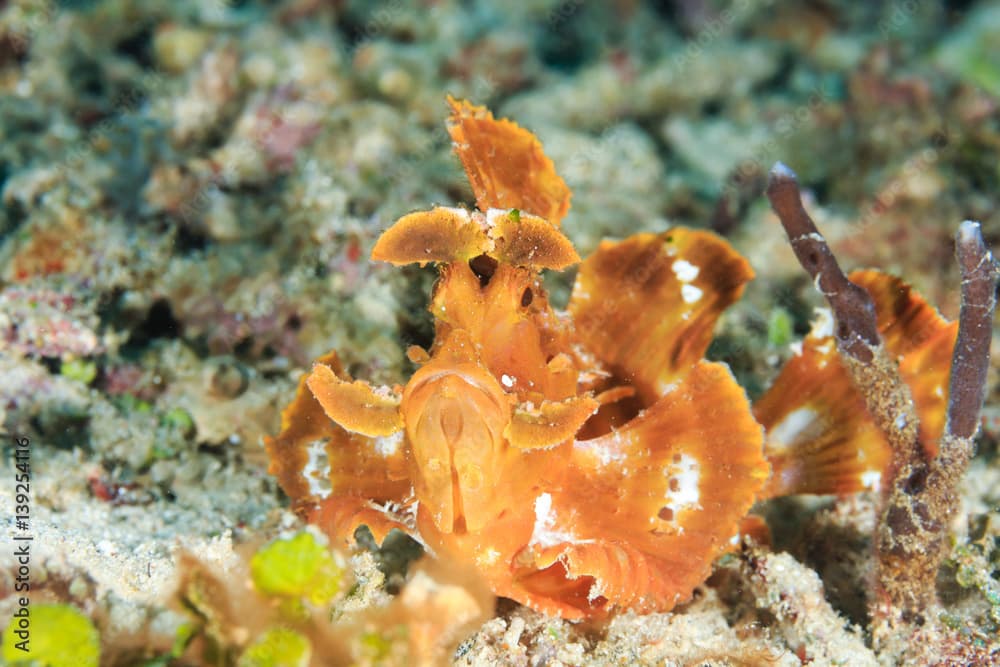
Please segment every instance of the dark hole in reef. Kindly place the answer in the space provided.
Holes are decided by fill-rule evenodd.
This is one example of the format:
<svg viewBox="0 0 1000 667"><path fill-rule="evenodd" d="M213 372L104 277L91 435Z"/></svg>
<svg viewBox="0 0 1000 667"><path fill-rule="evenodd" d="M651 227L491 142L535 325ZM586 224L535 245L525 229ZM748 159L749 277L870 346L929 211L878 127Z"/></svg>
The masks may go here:
<svg viewBox="0 0 1000 667"><path fill-rule="evenodd" d="M709 3L693 3L677 2L677 0L651 0L649 6L662 21L676 30L687 40L695 37L718 19L718 14L709 8Z"/></svg>
<svg viewBox="0 0 1000 667"><path fill-rule="evenodd" d="M147 315L144 325L152 338L175 338L180 335L181 324L174 316L169 302L165 299L159 299L153 303Z"/></svg>
<svg viewBox="0 0 1000 667"><path fill-rule="evenodd" d="M0 214L0 237L4 232L14 230L21 225L28 217L28 212L24 204L12 198L9 204L6 204ZM2 188L7 179L9 172L6 164L0 164L0 188ZM2 220L5 215L6 223Z"/></svg>
<svg viewBox="0 0 1000 667"><path fill-rule="evenodd" d="M661 520L666 521L672 521L674 517L674 514L672 509L668 507L663 507L658 511L658 516Z"/></svg>
<svg viewBox="0 0 1000 667"><path fill-rule="evenodd" d="M17 36L9 34L0 37L0 67L5 67L9 64L21 64L27 60L30 45L28 41L21 36Z"/></svg>
<svg viewBox="0 0 1000 667"><path fill-rule="evenodd" d="M240 339L232 347L232 353L235 357L243 359L250 359L256 357L255 350L256 352L257 342L253 336L249 335ZM224 343L214 351L223 352L228 351Z"/></svg>
<svg viewBox="0 0 1000 667"><path fill-rule="evenodd" d="M909 495L913 495L921 493L925 489L928 473L927 467L921 466L913 471L904 483L903 488L904 492Z"/></svg>
<svg viewBox="0 0 1000 667"><path fill-rule="evenodd" d="M373 537L367 526L362 526L355 530L354 536L359 546L373 553L378 568L390 582L401 581L408 570L409 565L421 557L424 553L422 547L414 540L400 531L391 531L386 537L381 547L377 546ZM388 587L392 592L397 586L393 584Z"/></svg>
<svg viewBox="0 0 1000 667"><path fill-rule="evenodd" d="M150 24L143 27L125 38L116 44L114 48L116 53L131 58L137 63L144 68L151 68L154 64L152 53L153 35L153 26Z"/></svg>
<svg viewBox="0 0 1000 667"><path fill-rule="evenodd" d="M73 88L79 93L79 97L94 100L103 97L107 88L104 71L96 60L82 53L75 53L70 61L67 79L72 82Z"/></svg>
<svg viewBox="0 0 1000 667"><path fill-rule="evenodd" d="M169 302L165 299L159 299L152 304L143 321L133 329L127 343L127 347L141 347L158 338L170 339L178 337L181 332L182 325L175 317Z"/></svg>
<svg viewBox="0 0 1000 667"><path fill-rule="evenodd" d="M484 254L472 258L469 262L469 266L475 275L479 278L481 287L486 287L494 274L498 266L497 260Z"/></svg>
<svg viewBox="0 0 1000 667"><path fill-rule="evenodd" d="M530 287L524 289L521 299L521 306L526 308L532 304L533 298L533 293Z"/></svg>
<svg viewBox="0 0 1000 667"><path fill-rule="evenodd" d="M848 337L850 332L848 327L846 323L840 322L837 326L837 337L842 340L846 340Z"/></svg>
<svg viewBox="0 0 1000 667"><path fill-rule="evenodd" d="M973 4L975 4L973 0L952 0L944 4L948 12L950 21L957 21L963 18L966 13Z"/></svg>
<svg viewBox="0 0 1000 667"><path fill-rule="evenodd" d="M30 426L45 439L46 444L61 450L70 451L83 443L90 442L89 430L90 420L87 415L71 411L57 411L52 413L36 416L29 419Z"/></svg>
<svg viewBox="0 0 1000 667"><path fill-rule="evenodd" d="M182 224L178 226L175 238L175 243L177 251L181 254L204 250L208 244L208 240L205 234L193 229L191 225L186 224Z"/></svg>
<svg viewBox="0 0 1000 667"><path fill-rule="evenodd" d="M723 109L722 101L715 99L710 99L702 106L702 117L711 117L720 115Z"/></svg>
<svg viewBox="0 0 1000 667"><path fill-rule="evenodd" d="M362 3L342 3L346 5L345 10L337 12L336 27L343 37L349 53L375 39L386 38L398 43L413 43L417 36L409 25L404 22L393 22L387 23L379 13L383 11L379 3L371 3L370 7Z"/></svg>
<svg viewBox="0 0 1000 667"><path fill-rule="evenodd" d="M40 360L41 365L44 366L49 373L55 375L59 375L61 367L61 359L57 357L41 357Z"/></svg>
<svg viewBox="0 0 1000 667"><path fill-rule="evenodd" d="M539 40L539 57L545 65L564 72L573 72L589 61L597 57L599 46L589 35L590 25L588 21L583 3L567 0L551 11L548 18L542 25L542 34Z"/></svg>
<svg viewBox="0 0 1000 667"><path fill-rule="evenodd" d="M0 190L2 190L4 184L8 178L11 173L10 165L4 161L0 161ZM0 231L4 228L2 221L0 221ZM6 216L9 218L11 216Z"/></svg>

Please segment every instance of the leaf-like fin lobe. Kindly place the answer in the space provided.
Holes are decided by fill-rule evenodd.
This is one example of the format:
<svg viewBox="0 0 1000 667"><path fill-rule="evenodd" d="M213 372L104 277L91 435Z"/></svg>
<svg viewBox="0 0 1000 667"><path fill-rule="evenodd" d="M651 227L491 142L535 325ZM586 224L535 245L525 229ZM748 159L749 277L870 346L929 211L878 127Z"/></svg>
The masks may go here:
<svg viewBox="0 0 1000 667"><path fill-rule="evenodd" d="M551 160L545 154L539 140L529 131L506 119L497 120L487 108L449 97L448 102L451 108L448 129L455 151L462 163L476 197L478 208L483 211L493 208L525 211L545 219L557 226L569 210L571 193L567 185L557 173Z"/></svg>
<svg viewBox="0 0 1000 667"><path fill-rule="evenodd" d="M512 447L523 450L545 449L571 440L580 428L599 406L597 401L587 396L580 396L563 401L545 401L536 409L530 410L520 406L514 410L511 421L506 430L505 435Z"/></svg>
<svg viewBox="0 0 1000 667"><path fill-rule="evenodd" d="M581 264L568 308L576 324L576 331L585 344L622 380L635 386L644 404L649 405L666 392L680 375L702 358L710 342L715 324L724 309L741 297L745 283L754 276L749 263L723 239L712 233L675 227L661 234L638 234L618 242L605 241Z"/></svg>
<svg viewBox="0 0 1000 667"><path fill-rule="evenodd" d="M373 248L371 259L378 261L383 261L398 265L414 263L466 261L488 250L488 241L482 227L470 213L462 209L443 207L436 207L429 211L420 211L403 216L381 235Z"/></svg>
<svg viewBox="0 0 1000 667"><path fill-rule="evenodd" d="M403 422L399 412L400 397L386 389L379 391L363 381L347 382L338 377L331 368L322 364L316 364L306 381L308 386L328 417L348 431L371 437L382 437L391 435L403 429Z"/></svg>
<svg viewBox="0 0 1000 667"><path fill-rule="evenodd" d="M544 218L526 213L514 214L510 212L493 209L487 212L487 218L489 222L489 237L495 241L495 256L499 261L516 266L526 266L536 269L548 269L561 270L579 262L580 258L569 239L555 226Z"/></svg>

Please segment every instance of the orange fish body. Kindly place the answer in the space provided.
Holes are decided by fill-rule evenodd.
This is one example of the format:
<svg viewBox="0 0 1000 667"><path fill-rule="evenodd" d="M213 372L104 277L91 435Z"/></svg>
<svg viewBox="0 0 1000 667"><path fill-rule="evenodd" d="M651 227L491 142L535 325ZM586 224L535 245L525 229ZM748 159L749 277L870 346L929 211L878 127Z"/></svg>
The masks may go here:
<svg viewBox="0 0 1000 667"><path fill-rule="evenodd" d="M566 314L551 308L538 274L543 268L560 270L580 260L557 224L569 208L569 192L532 134L469 103L453 102L449 129L476 195L479 211L443 207L404 216L380 237L371 257L397 264L435 262L441 271L429 309L435 317L435 342L429 351L410 349L420 367L403 388L374 387L346 376L334 353L320 359L285 412L281 432L267 443L272 470L297 508L336 540L352 540L355 528L366 524L379 542L393 528L414 536L435 556L474 567L496 592L542 612L573 619L601 616L615 609L670 610L709 575L713 560L727 549L757 497L797 492L825 492L854 445L834 435L847 426L825 419L822 390L803 391L800 370L779 381L754 412L726 365L703 360L719 314L739 297L752 273L746 261L723 240L707 232L679 228L603 244L581 266ZM871 461L853 467L833 491L863 489L864 474L885 463L877 444L867 446ZM805 416L823 445L797 463L794 437ZM880 307L889 331L900 308L887 296ZM783 474L764 487L771 471L764 448ZM942 322L932 321L936 338L948 338Z"/></svg>

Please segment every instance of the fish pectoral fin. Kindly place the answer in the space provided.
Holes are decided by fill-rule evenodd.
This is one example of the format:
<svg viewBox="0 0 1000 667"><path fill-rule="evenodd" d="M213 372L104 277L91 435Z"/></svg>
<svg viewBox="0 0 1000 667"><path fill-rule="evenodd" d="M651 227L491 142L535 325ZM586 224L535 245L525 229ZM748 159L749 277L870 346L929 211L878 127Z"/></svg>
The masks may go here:
<svg viewBox="0 0 1000 667"><path fill-rule="evenodd" d="M550 502L536 506L536 530L531 541L546 548L569 535L571 544L556 555L569 581L590 576L595 581L588 598L599 592L609 605L649 611L666 611L691 596L691 592L710 575L713 561L728 549L729 540L736 534L770 472L762 451L763 432L751 413L748 398L725 364L701 360L662 398L622 426L600 437L575 441L566 462L568 473ZM534 568L549 568L554 554L542 550Z"/></svg>
<svg viewBox="0 0 1000 667"><path fill-rule="evenodd" d="M514 573L518 587L526 591L530 606L542 610L553 609L566 618L602 618L614 609L630 608L641 614L670 607L689 598L692 591L677 588L661 562L654 556L635 548L626 542L603 541L594 539L576 543L564 543L537 550L521 557L534 559L530 566Z"/></svg>
<svg viewBox="0 0 1000 667"><path fill-rule="evenodd" d="M589 396L578 396L562 401L544 401L537 407L520 403L515 409L504 435L512 447L526 451L549 448L571 440L587 420L599 407L599 402Z"/></svg>
<svg viewBox="0 0 1000 667"><path fill-rule="evenodd" d="M328 365L316 364L306 381L308 387L329 418L348 431L370 437L384 437L402 430L403 422L399 409L401 398L399 393L387 387L376 388L362 381L349 381L342 379Z"/></svg>
<svg viewBox="0 0 1000 667"><path fill-rule="evenodd" d="M754 276L750 264L725 240L711 232L676 227L659 234L644 233L631 236L621 241L604 241L580 266L567 309L572 317L579 342L617 376L617 380L635 387L645 408L670 391L690 367L705 357L716 323L725 309L740 298L745 284Z"/></svg>
<svg viewBox="0 0 1000 667"><path fill-rule="evenodd" d="M766 431L764 450L774 472L762 495L766 498L797 494L842 494L878 490L891 465L892 453L889 441L873 419L843 363L826 314L819 318L767 391L753 405L755 416ZM957 323L949 323L913 289L900 279L875 271L867 270L851 272L850 281L868 291L874 304L878 329L888 354L899 361L899 375L911 392L919 423L920 440L928 461L937 455L937 444L944 429L950 362L957 334Z"/></svg>

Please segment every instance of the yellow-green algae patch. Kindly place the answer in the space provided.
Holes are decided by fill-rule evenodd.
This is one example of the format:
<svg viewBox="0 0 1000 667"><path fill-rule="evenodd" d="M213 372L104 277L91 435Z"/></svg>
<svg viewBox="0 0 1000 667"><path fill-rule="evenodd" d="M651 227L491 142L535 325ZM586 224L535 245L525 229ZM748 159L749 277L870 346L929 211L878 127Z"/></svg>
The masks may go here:
<svg viewBox="0 0 1000 667"><path fill-rule="evenodd" d="M72 605L56 604L40 604L29 608L29 625L27 636L19 636L17 619L13 619L4 631L2 641L2 652L4 663L12 665L33 664L48 667L95 667L99 664L100 644L98 632L88 617Z"/></svg>
<svg viewBox="0 0 1000 667"><path fill-rule="evenodd" d="M305 667L309 664L312 652L309 640L304 636L292 630L285 628L274 628L267 631L248 648L239 659L238 667Z"/></svg>
<svg viewBox="0 0 1000 667"><path fill-rule="evenodd" d="M312 534L304 531L289 539L279 539L262 548L251 558L251 576L256 588L263 594L291 598L305 598L314 605L321 605L330 602L340 589L342 578L342 568L337 565L327 547L318 543Z"/></svg>

